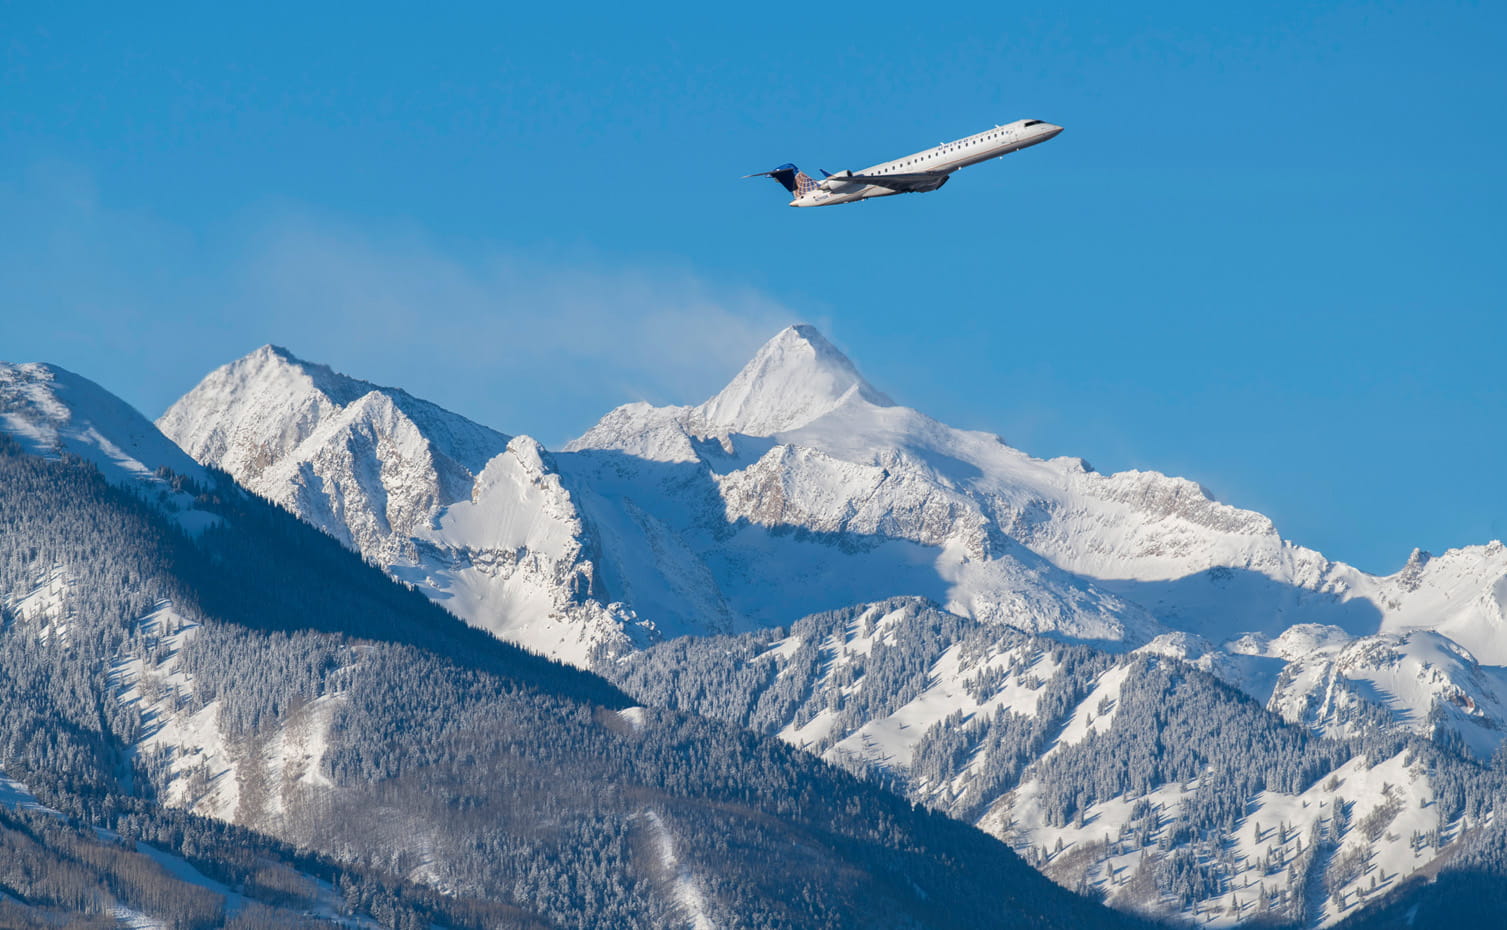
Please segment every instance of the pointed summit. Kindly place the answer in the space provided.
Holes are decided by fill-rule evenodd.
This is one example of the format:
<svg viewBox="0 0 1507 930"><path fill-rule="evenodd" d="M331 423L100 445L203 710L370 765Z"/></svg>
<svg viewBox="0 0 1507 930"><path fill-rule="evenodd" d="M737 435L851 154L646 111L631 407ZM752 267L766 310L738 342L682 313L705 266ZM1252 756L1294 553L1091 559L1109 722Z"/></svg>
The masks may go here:
<svg viewBox="0 0 1507 930"><path fill-rule="evenodd" d="M769 341L721 392L693 411L697 425L710 431L738 432L750 435L768 435L798 428L826 414L855 397L877 406L890 406L892 401L863 378L851 361L810 325L800 324L786 328Z"/></svg>
<svg viewBox="0 0 1507 930"><path fill-rule="evenodd" d="M277 499L290 477L286 473L323 449L329 454L354 433L399 443L403 455L438 459L440 472L465 471L465 487L486 462L505 448L509 437L405 392L349 377L327 366L303 360L281 347L266 345L210 373L159 418L156 425L199 462L222 468L261 494ZM264 473L273 484L258 484Z"/></svg>
<svg viewBox="0 0 1507 930"><path fill-rule="evenodd" d="M326 365L302 359L284 347L268 344L218 369L216 373L225 372L233 382L259 381L268 386L277 383L301 393L311 388L318 391L337 404L347 404L374 390L392 390L342 374Z"/></svg>

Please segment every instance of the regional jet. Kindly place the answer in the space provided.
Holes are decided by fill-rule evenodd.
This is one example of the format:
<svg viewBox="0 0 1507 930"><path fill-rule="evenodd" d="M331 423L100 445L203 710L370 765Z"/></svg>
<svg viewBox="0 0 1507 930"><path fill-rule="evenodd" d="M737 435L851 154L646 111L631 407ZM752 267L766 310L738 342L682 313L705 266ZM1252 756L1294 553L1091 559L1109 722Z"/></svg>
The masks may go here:
<svg viewBox="0 0 1507 930"><path fill-rule="evenodd" d="M823 179L818 182L789 162L770 171L748 175L744 177L773 177L795 196L789 206L806 207L840 204L903 193L935 191L946 183L953 172L989 159L1006 155L1051 139L1063 131L1063 127L1040 120L1030 119L1015 122L856 172L847 170L834 174L822 170Z"/></svg>

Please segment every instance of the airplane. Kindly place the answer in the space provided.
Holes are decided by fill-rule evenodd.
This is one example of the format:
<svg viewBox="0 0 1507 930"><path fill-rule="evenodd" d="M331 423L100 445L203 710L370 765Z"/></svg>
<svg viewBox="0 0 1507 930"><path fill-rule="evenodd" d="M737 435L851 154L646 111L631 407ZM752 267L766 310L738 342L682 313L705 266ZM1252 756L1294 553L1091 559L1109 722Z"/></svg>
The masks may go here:
<svg viewBox="0 0 1507 930"><path fill-rule="evenodd" d="M770 171L751 174L744 177L772 177L793 194L792 207L809 207L849 203L903 193L935 191L944 185L956 170L1048 141L1063 131L1063 127L1040 120L1026 118L961 139L856 172L848 170L833 174L823 170L824 178L818 182L789 162Z"/></svg>

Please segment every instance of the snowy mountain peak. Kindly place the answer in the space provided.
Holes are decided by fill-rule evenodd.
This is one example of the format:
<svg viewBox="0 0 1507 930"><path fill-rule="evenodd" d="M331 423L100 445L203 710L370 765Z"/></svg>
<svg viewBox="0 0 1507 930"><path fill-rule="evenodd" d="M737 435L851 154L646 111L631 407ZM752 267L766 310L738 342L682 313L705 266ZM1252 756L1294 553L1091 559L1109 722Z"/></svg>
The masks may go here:
<svg viewBox="0 0 1507 930"><path fill-rule="evenodd" d="M277 462L291 457L302 443L321 438L314 435L339 420L381 421L375 432L390 435L397 421L411 422L421 441L468 473L475 473L506 446L508 437L401 390L352 378L322 364L305 361L280 346L266 345L214 371L162 415L157 425L197 460L216 465L245 479L256 479Z"/></svg>
<svg viewBox="0 0 1507 930"><path fill-rule="evenodd" d="M198 461L224 469L253 490L285 506L384 564L410 552L414 529L426 525L443 505L469 497L476 475L507 446L509 437L404 392L348 377L324 365L303 361L284 348L265 346L214 371L162 415L157 426Z"/></svg>
<svg viewBox="0 0 1507 930"><path fill-rule="evenodd" d="M796 429L826 414L854 397L876 406L890 406L892 401L868 383L848 358L810 325L801 324L788 327L764 345L728 386L693 412L695 424L707 432L732 432L761 436Z"/></svg>
<svg viewBox="0 0 1507 930"><path fill-rule="evenodd" d="M203 483L207 479L202 467L174 445L133 408L92 381L57 366L39 363L15 364L0 362L0 431L12 435L30 452L45 455L66 452L93 461L113 483L152 480L156 469L163 467Z"/></svg>
<svg viewBox="0 0 1507 930"><path fill-rule="evenodd" d="M533 645L539 650L583 665L599 646L624 640L631 616L600 603L589 534L549 452L526 435L511 438L405 392L354 379L275 346L265 346L211 373L158 420L162 430L200 460L225 469L246 485L438 599L461 617L498 635Z"/></svg>
<svg viewBox="0 0 1507 930"><path fill-rule="evenodd" d="M89 380L60 367L41 363L15 364L0 362L0 434L8 434L27 452L47 459L69 454L91 462L109 482L139 494L166 512L185 531L193 535L219 522L219 517L195 508L195 494L174 482L164 469L204 487L216 484L207 471L154 427L146 418L124 401Z"/></svg>
<svg viewBox="0 0 1507 930"><path fill-rule="evenodd" d="M374 390L383 390L376 385L345 376L325 365L302 359L284 347L267 344L219 370L233 372L243 379L266 381L290 380L318 391L340 404L346 404Z"/></svg>

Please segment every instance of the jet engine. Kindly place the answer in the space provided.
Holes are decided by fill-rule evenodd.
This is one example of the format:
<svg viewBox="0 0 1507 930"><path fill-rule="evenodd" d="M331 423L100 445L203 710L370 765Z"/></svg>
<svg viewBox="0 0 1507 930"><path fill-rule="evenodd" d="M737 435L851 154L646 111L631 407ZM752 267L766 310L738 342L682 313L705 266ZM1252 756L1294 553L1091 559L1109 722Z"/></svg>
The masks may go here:
<svg viewBox="0 0 1507 930"><path fill-rule="evenodd" d="M852 186L853 182L845 182L843 179L853 176L852 170L844 170L835 174L830 173L823 170L824 179L818 185L819 189L830 191L839 191Z"/></svg>

